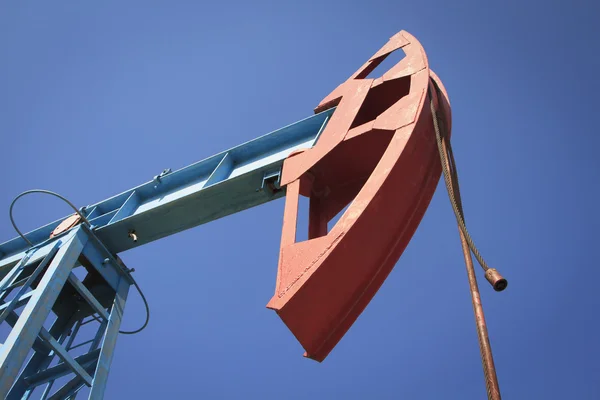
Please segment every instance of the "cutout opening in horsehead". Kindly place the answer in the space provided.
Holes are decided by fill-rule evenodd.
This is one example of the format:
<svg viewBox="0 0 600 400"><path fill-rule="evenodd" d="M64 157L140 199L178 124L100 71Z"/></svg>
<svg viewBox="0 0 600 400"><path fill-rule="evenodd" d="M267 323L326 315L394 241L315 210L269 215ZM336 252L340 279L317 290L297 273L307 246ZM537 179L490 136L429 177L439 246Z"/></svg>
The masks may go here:
<svg viewBox="0 0 600 400"><path fill-rule="evenodd" d="M391 52L383 55L372 60L367 67L356 76L356 79L376 79L381 77L394 66L396 65L406 57L406 54L402 48L399 48Z"/></svg>
<svg viewBox="0 0 600 400"><path fill-rule="evenodd" d="M394 130L374 129L370 127L377 117L385 112L404 97L410 93L411 76L384 81L370 89L356 116L344 141L331 151L309 171L311 177L300 180L300 202L307 203L302 197L309 199L308 210L299 213L297 223L298 233L305 232L306 220L308 219L308 235L300 234L298 239L310 240L327 235L341 218L367 181L385 152L394 134ZM352 137L354 129L366 132Z"/></svg>

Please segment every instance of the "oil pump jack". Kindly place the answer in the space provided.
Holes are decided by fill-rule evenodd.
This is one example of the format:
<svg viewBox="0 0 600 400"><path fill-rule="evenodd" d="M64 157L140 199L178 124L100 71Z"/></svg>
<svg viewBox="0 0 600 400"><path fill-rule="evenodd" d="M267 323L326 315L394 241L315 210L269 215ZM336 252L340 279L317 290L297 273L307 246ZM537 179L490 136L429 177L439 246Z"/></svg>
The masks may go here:
<svg viewBox="0 0 600 400"><path fill-rule="evenodd" d="M274 310L305 350L305 356L322 363L367 306L401 256L418 227L442 174L457 220L467 268L487 390L489 399L501 399L471 255L475 255L496 292L505 289L507 282L495 269L488 267L474 245L465 226L453 155L450 147L451 107L443 82L432 71L422 45L411 35L403 30L390 38L365 64L319 103L310 117L176 171L166 170L150 181L93 205L78 208L58 193L34 189L20 194L11 204L10 219L19 236L0 245L0 324L9 324L11 333L0 347L0 396L9 399L30 398L34 393L44 399L73 399L84 385L90 387L89 399L103 399L118 334L137 333L147 325L131 333L119 330L131 284L141 293L149 316L148 303L133 276L117 254L164 237L285 196L285 203L276 288L267 308ZM21 196L37 192L60 197L73 208L74 213L23 235L12 216L12 207ZM300 195L310 199L307 241L296 241L298 206ZM393 51L404 51L405 57L381 76L373 79L367 76ZM93 333L84 338L82 327L94 323ZM327 223L343 210L340 218L330 230ZM61 387L54 387L56 380L71 377Z"/></svg>

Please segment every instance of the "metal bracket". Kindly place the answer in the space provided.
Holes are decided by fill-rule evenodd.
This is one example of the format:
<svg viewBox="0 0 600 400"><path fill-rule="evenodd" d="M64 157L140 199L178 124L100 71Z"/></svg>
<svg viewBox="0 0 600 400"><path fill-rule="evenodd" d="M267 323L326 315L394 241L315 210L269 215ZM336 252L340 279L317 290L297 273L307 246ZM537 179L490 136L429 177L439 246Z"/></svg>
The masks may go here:
<svg viewBox="0 0 600 400"><path fill-rule="evenodd" d="M281 180L281 168L276 171L265 172L262 179L261 188L256 191L262 191L266 192L270 197L285 190L280 186Z"/></svg>
<svg viewBox="0 0 600 400"><path fill-rule="evenodd" d="M165 169L158 175L154 177L154 180L159 183L161 183L161 178L165 176L172 172L171 168L166 168L168 169Z"/></svg>

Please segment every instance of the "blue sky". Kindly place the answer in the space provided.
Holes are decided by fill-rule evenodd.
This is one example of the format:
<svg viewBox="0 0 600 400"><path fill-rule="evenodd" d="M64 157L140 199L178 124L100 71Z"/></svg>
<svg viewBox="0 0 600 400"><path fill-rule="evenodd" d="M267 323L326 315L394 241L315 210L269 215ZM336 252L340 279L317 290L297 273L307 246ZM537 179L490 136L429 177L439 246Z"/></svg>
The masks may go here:
<svg viewBox="0 0 600 400"><path fill-rule="evenodd" d="M165 168L179 168L310 115L319 101L360 66L395 33L404 28L420 40L449 93L453 107L453 141L469 228L485 258L510 280L504 293L494 293L478 273L502 393L506 399L600 399L599 339L596 243L600 222L596 204L599 192L598 131L599 6L591 1L530 2L388 2L375 0L368 2L126 2L3 2L0 6L0 121L2 186L0 198L0 242L14 237L7 214L12 197L29 188L56 190L81 207L145 182ZM485 391L468 287L455 222L442 182L411 244L374 300L323 364L302 358L302 349L273 311L264 308L274 290L284 200L280 200L176 235L122 254L151 302L152 318L149 327L140 335L119 337L106 398L312 399L482 399ZM58 199L33 195L20 202L14 214L27 231L70 212ZM133 290L126 308L124 328L136 328L144 319L143 305Z"/></svg>

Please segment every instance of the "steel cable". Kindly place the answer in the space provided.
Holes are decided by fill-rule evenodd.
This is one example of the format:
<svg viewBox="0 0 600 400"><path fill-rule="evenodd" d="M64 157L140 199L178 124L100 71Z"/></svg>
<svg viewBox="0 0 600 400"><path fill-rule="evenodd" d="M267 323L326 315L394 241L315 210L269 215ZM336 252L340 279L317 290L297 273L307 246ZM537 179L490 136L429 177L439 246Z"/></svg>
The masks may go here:
<svg viewBox="0 0 600 400"><path fill-rule="evenodd" d="M444 112L442 107L436 110L434 104L430 91L430 105L436 137L437 144L442 164L442 169L446 186L452 207L459 226L465 237L471 251L472 251L481 267L486 271L490 268L481 255L469 233L464 220L464 214L458 181L458 175L450 141L448 139L446 130L444 128L440 129L440 121L442 126L445 120ZM438 99L441 99L439 87L432 79ZM443 144L445 143L448 155L444 150ZM446 167L446 161L450 166L449 171ZM437 110L441 114L441 118L437 116Z"/></svg>
<svg viewBox="0 0 600 400"><path fill-rule="evenodd" d="M436 92L441 121L435 108L434 101L431 91L429 89L430 106L439 154L445 183L458 225L461 232L461 239L465 256L473 306L476 321L478 340L484 375L488 400L501 400L500 392L484 316L477 283L469 251L472 251L482 268L486 271L495 271L488 266L481 256L467 230L464 220L464 215L458 180L458 175L451 145L448 139L448 133L443 125L446 120L441 102L442 96L436 81L431 80ZM506 281L502 278L504 282L500 290L506 288ZM490 281L496 290L496 286Z"/></svg>

